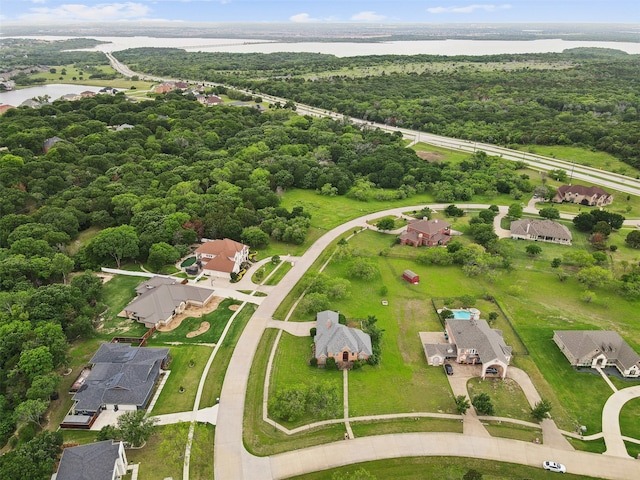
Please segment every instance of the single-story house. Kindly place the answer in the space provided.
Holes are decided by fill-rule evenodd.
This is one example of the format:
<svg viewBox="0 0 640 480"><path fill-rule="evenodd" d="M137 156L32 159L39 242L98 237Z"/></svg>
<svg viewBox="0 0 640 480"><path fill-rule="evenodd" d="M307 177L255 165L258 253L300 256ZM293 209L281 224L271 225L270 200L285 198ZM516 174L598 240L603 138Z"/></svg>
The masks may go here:
<svg viewBox="0 0 640 480"><path fill-rule="evenodd" d="M91 91L84 91L80 93L80 96L83 98L91 98L95 96L96 94L95 92Z"/></svg>
<svg viewBox="0 0 640 480"><path fill-rule="evenodd" d="M445 327L448 343L432 344L425 344L424 347L429 365L437 366L444 363L446 359L455 359L456 363L467 364L482 364L482 378L485 378L487 367L496 367L504 380L512 354L512 347L507 346L500 330L491 329L486 321L481 319L476 320L448 319Z"/></svg>
<svg viewBox="0 0 640 480"><path fill-rule="evenodd" d="M169 355L169 348L132 347L129 343L106 343L101 345L89 362L92 366L90 373L81 387L73 396L74 403L72 414L92 416L99 413L103 410L141 410L147 407L162 369L166 367Z"/></svg>
<svg viewBox="0 0 640 480"><path fill-rule="evenodd" d="M188 306L204 307L214 296L214 291L210 289L184 284L179 280L169 277L156 276L143 283L136 288L137 295L124 309L124 315L143 324L148 328L169 324L175 316L185 311Z"/></svg>
<svg viewBox="0 0 640 480"><path fill-rule="evenodd" d="M248 261L249 251L249 246L240 243L227 238L208 241L206 241L199 247L195 251L197 261L201 262L204 274L210 276L227 277L232 273L239 273L242 264Z"/></svg>
<svg viewBox="0 0 640 480"><path fill-rule="evenodd" d="M510 231L510 235L512 239L518 239L534 241L540 241L567 245L571 245L572 241L572 234L566 226L548 219L533 219L527 218L511 222Z"/></svg>
<svg viewBox="0 0 640 480"><path fill-rule="evenodd" d="M332 357L339 363L344 363L359 360L363 361L368 359L372 354L372 345L370 336L358 329L348 327L339 323L339 315L336 311L327 311L318 312L316 320L316 334L314 338L315 357L318 361L318 365L324 365L328 357Z"/></svg>
<svg viewBox="0 0 640 480"><path fill-rule="evenodd" d="M72 93L68 94L66 94L62 96L59 98L60 100L73 101L81 99L82 97L80 94Z"/></svg>
<svg viewBox="0 0 640 480"><path fill-rule="evenodd" d="M128 463L123 443L109 440L73 447L65 448L62 453L57 472L52 475L51 480L120 480L127 472Z"/></svg>
<svg viewBox="0 0 640 480"><path fill-rule="evenodd" d="M424 246L432 246L445 245L450 241L451 237L450 223L443 220L429 220L424 219L420 220L414 220L409 223L405 231L399 237L401 245Z"/></svg>
<svg viewBox="0 0 640 480"><path fill-rule="evenodd" d="M554 331L554 341L573 366L586 366L591 368L613 366L625 377L636 378L640 377L640 355L633 350L616 331L579 330L564 331Z"/></svg>
<svg viewBox="0 0 640 480"><path fill-rule="evenodd" d="M564 185L559 187L552 201L556 203L569 202L589 206L605 206L611 204L613 201L613 195L600 188L595 186L571 185Z"/></svg>

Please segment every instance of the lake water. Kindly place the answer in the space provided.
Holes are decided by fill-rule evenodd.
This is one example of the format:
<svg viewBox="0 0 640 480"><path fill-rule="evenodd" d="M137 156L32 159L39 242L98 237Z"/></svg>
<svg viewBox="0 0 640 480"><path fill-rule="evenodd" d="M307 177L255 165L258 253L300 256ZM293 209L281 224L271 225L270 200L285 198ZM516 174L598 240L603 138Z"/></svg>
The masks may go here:
<svg viewBox="0 0 640 480"><path fill-rule="evenodd" d="M393 54L398 55L430 54L437 55L482 55L560 52L566 49L581 47L595 47L615 49L631 54L640 54L640 43L623 42L575 41L559 39L546 39L527 41L459 40L401 41L372 43L356 42L304 42L296 43L274 42L252 39L198 38L162 38L138 36L134 37L107 37L91 36L91 38L110 43L97 46L90 50L103 51L116 51L130 48L149 47L169 47L180 48L190 51L246 53L303 52L331 54L340 57ZM32 36L27 38L50 40L60 40L70 37L54 36Z"/></svg>
<svg viewBox="0 0 640 480"><path fill-rule="evenodd" d="M0 104L6 104L15 106L19 106L25 100L32 98L46 95L50 96L51 101L59 98L64 95L73 93L78 94L84 91L90 91L97 92L104 87L98 86L67 84L50 84L48 85L36 86L23 89L0 93Z"/></svg>

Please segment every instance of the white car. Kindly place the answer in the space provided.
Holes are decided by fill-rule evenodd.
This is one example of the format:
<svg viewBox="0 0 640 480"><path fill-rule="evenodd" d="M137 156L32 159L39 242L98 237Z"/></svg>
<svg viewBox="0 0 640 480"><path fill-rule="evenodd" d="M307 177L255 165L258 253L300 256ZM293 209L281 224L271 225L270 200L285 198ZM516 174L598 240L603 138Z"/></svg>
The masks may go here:
<svg viewBox="0 0 640 480"><path fill-rule="evenodd" d="M556 462L550 461L547 461L543 462L543 469L558 473L566 473L566 467L562 464Z"/></svg>

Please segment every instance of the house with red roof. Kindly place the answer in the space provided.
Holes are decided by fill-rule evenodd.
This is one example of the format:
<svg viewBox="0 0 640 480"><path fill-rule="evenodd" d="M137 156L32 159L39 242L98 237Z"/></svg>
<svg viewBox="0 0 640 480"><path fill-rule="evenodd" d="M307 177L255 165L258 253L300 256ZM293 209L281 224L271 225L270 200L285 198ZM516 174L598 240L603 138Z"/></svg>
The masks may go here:
<svg viewBox="0 0 640 480"><path fill-rule="evenodd" d="M227 238L209 241L205 241L195 252L197 261L201 263L204 275L223 277L227 277L232 273L238 273L243 263L248 261L249 251L249 246L240 243Z"/></svg>
<svg viewBox="0 0 640 480"><path fill-rule="evenodd" d="M416 247L421 246L434 246L445 245L450 241L451 237L450 223L439 219L429 220L424 219L411 221L407 226L406 231L399 236L400 244L405 245L411 245Z"/></svg>
<svg viewBox="0 0 640 480"><path fill-rule="evenodd" d="M571 185L563 185L557 189L556 194L553 199L554 203L568 202L588 206L605 206L611 204L613 201L613 195L600 188L595 186Z"/></svg>

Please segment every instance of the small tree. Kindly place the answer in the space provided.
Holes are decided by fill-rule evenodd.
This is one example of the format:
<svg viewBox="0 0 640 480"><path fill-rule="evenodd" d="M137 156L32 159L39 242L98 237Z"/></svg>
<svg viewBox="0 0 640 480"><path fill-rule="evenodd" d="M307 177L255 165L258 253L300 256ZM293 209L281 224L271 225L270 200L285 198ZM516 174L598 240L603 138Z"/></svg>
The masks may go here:
<svg viewBox="0 0 640 480"><path fill-rule="evenodd" d="M146 412L143 410L137 410L124 413L118 419L117 424L121 439L126 442L135 447L143 446L149 438L155 431L157 419L150 417L146 417Z"/></svg>
<svg viewBox="0 0 640 480"><path fill-rule="evenodd" d="M388 217L380 220L376 223L376 227L380 230L393 230L395 226L395 222L394 222L393 218Z"/></svg>
<svg viewBox="0 0 640 480"><path fill-rule="evenodd" d="M548 415L551 410L551 404L547 399L543 399L538 402L535 405L531 410L531 414L533 418L539 422L548 417Z"/></svg>
<svg viewBox="0 0 640 480"><path fill-rule="evenodd" d="M518 203L514 203L509 206L508 212L508 216L512 218L521 218L523 213L523 207Z"/></svg>
<svg viewBox="0 0 640 480"><path fill-rule="evenodd" d="M277 265L279 262L280 264L281 259L279 255L274 255L273 257L272 255L271 262L272 264Z"/></svg>
<svg viewBox="0 0 640 480"><path fill-rule="evenodd" d="M458 413L464 415L470 407L471 406L469 402L469 401L465 395L459 395L455 397L456 410L457 408Z"/></svg>
<svg viewBox="0 0 640 480"><path fill-rule="evenodd" d="M539 210L539 215L544 218L553 220L561 218L560 217L560 213L558 209L554 207L546 207Z"/></svg>
<svg viewBox="0 0 640 480"><path fill-rule="evenodd" d="M542 248L538 245L534 244L530 244L526 246L525 250L527 254L531 257L539 256L542 252Z"/></svg>
<svg viewBox="0 0 640 480"><path fill-rule="evenodd" d="M636 230L632 231L627 235L625 239L625 243L631 248L638 249L640 248L640 231Z"/></svg>
<svg viewBox="0 0 640 480"><path fill-rule="evenodd" d="M490 399L489 395L485 393L480 393L482 394L475 395L472 400L472 404L480 415L494 415L494 407Z"/></svg>
<svg viewBox="0 0 640 480"><path fill-rule="evenodd" d="M556 257L552 260L551 264L552 268L559 268L562 263L562 262L561 258Z"/></svg>
<svg viewBox="0 0 640 480"><path fill-rule="evenodd" d="M490 321L494 321L498 319L499 315L497 312L493 311L491 312L490 312L488 316Z"/></svg>

